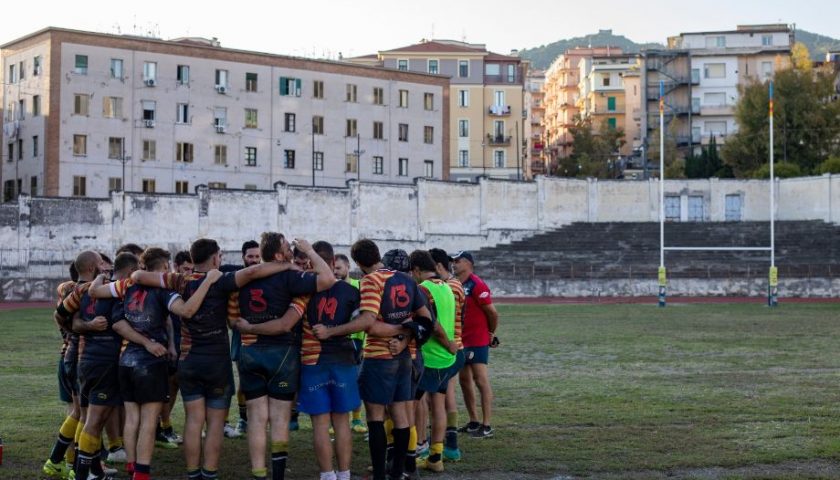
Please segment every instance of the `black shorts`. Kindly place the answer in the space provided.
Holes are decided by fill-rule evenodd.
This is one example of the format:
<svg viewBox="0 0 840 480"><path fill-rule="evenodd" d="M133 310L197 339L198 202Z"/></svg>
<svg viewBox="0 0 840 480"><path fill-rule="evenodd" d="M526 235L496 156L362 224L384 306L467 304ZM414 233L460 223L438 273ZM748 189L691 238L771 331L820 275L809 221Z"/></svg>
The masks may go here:
<svg viewBox="0 0 840 480"><path fill-rule="evenodd" d="M414 398L417 394L420 381L424 373L425 368L422 353L419 348L416 350L416 357L412 361L411 390L412 398Z"/></svg>
<svg viewBox="0 0 840 480"><path fill-rule="evenodd" d="M426 367L420 380L417 393L416 391L415 399L419 399L424 392L445 394L448 387L449 381L452 377L453 372L451 368L439 369L430 368Z"/></svg>
<svg viewBox="0 0 840 480"><path fill-rule="evenodd" d="M293 401L299 388L300 370L300 349L296 346L268 345L251 345L240 348L238 365L239 373L239 387L247 401L267 395L271 398L286 401Z"/></svg>
<svg viewBox="0 0 840 480"><path fill-rule="evenodd" d="M65 389L73 395L79 396L78 365L77 359L67 360L65 356L61 364L62 368L62 372L60 380L64 389Z"/></svg>
<svg viewBox="0 0 840 480"><path fill-rule="evenodd" d="M80 388L80 401L82 408L89 405L108 406L118 406L122 404L120 393L117 359L110 361L88 360L81 360L78 365L78 373Z"/></svg>
<svg viewBox="0 0 840 480"><path fill-rule="evenodd" d="M389 405L393 403L413 400L412 383L412 361L409 352L405 351L396 358L392 359L364 359L359 376L359 387L361 398L368 403L383 405Z"/></svg>
<svg viewBox="0 0 840 480"><path fill-rule="evenodd" d="M119 382L121 395L124 402L142 404L168 401L169 395L169 379L167 362L155 362L148 365L138 365L131 367L119 366Z"/></svg>
<svg viewBox="0 0 840 480"><path fill-rule="evenodd" d="M201 355L191 354L179 362L177 376L180 391L184 403L204 398L206 408L226 409L230 407L231 399L233 392L233 372L228 355Z"/></svg>
<svg viewBox="0 0 840 480"><path fill-rule="evenodd" d="M60 356L58 364L57 375L59 391L59 398L62 402L67 403L72 403L72 390L68 384L65 374L64 369L64 361L63 356Z"/></svg>

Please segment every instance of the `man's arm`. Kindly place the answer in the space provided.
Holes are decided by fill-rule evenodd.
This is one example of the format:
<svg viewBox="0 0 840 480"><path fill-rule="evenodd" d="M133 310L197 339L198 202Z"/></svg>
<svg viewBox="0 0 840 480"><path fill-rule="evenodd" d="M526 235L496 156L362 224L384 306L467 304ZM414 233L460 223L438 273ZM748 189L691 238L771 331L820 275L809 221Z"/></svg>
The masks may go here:
<svg viewBox="0 0 840 480"><path fill-rule="evenodd" d="M323 258L318 255L306 239L295 238L297 248L307 254L314 271L317 275L317 291L320 292L331 288L337 280L333 271Z"/></svg>
<svg viewBox="0 0 840 480"><path fill-rule="evenodd" d="M239 318L235 326L240 332L245 334L266 335L277 335L290 332L302 317L301 312L293 306L290 306L281 318L258 324L251 324L246 319Z"/></svg>
<svg viewBox="0 0 840 480"><path fill-rule="evenodd" d="M181 317L185 320L190 318L197 312L204 300L210 288L223 274L218 270L212 270L207 273L206 277L194 294L190 296L190 299L186 302L180 297L173 301L169 308L171 312Z"/></svg>
<svg viewBox="0 0 840 480"><path fill-rule="evenodd" d="M168 349L163 345L158 343L146 337L135 330L132 327L127 320L120 320L113 325L113 330L128 341L144 347L148 352L157 357L160 357L166 355Z"/></svg>
<svg viewBox="0 0 840 480"><path fill-rule="evenodd" d="M313 333L319 340L325 340L334 336L344 336L361 331L368 331L370 334L370 328L375 324L385 322L377 322L375 313L368 311L364 311L348 323L331 327L321 324L317 324L312 327Z"/></svg>
<svg viewBox="0 0 840 480"><path fill-rule="evenodd" d="M157 272L152 272L137 270L131 274L131 278L135 283L149 287L157 287L166 288L164 277L165 274ZM182 275L180 274L170 274L173 275Z"/></svg>
<svg viewBox="0 0 840 480"><path fill-rule="evenodd" d="M74 332L83 334L87 333L100 332L107 330L108 326L107 318L103 316L98 316L89 322L82 320L80 316L74 316L72 323L72 328Z"/></svg>
<svg viewBox="0 0 840 480"><path fill-rule="evenodd" d="M271 275L294 268L290 262L274 262L272 261L250 266L236 271L235 276L235 280L237 288L241 288L250 282L257 279L267 277Z"/></svg>
<svg viewBox="0 0 840 480"><path fill-rule="evenodd" d="M109 298L113 298L113 293L111 289L111 285L108 283L106 283L107 278L105 274L102 274L97 276L89 288L88 293L92 298L100 299Z"/></svg>
<svg viewBox="0 0 840 480"><path fill-rule="evenodd" d="M487 320L488 329L491 335L495 334L495 332L498 326L498 313L493 304L480 304L480 307L484 313Z"/></svg>
<svg viewBox="0 0 840 480"><path fill-rule="evenodd" d="M171 315L166 315L166 326L168 342L168 353L171 361L177 358L177 352L175 344L174 329Z"/></svg>

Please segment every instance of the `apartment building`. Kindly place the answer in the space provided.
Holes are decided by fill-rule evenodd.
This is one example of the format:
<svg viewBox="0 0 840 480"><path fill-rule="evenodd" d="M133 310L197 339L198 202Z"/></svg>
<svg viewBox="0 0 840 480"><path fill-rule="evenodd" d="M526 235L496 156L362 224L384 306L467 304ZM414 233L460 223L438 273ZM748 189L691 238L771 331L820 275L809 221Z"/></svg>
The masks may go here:
<svg viewBox="0 0 840 480"><path fill-rule="evenodd" d="M212 188L271 189L277 181L300 185L343 186L351 179L373 182L412 183L416 177L449 178L449 79L440 75L221 48L217 41L195 38L168 40L48 28L0 46L3 76L2 103L4 110L2 172L4 199L12 199L18 191L34 195L103 197L113 190L173 193L188 193L201 183Z"/></svg>
<svg viewBox="0 0 840 480"><path fill-rule="evenodd" d="M525 137L527 141L526 156L526 171L525 178L529 179L534 176L548 173L548 163L545 155L544 130L543 126L545 114L544 94L545 74L544 70L529 69L525 84L525 106L528 120L525 125Z"/></svg>
<svg viewBox="0 0 840 480"><path fill-rule="evenodd" d="M449 154L452 159L449 177L454 180L473 181L479 176L516 179L522 178L526 163L524 125L527 120L524 105L524 82L528 63L516 56L503 55L488 51L484 45L436 39L394 49L381 51L376 54L348 59L351 63L380 66L392 70L440 75L450 79L449 110Z"/></svg>
<svg viewBox="0 0 840 480"><path fill-rule="evenodd" d="M632 117L632 104L627 104L625 94L625 74L637 67L637 57L630 55L611 55L607 56L596 56L583 58L579 63L579 95L576 107L581 118L591 118L593 130L597 131L605 124L611 128L624 130L627 122L626 118L629 113ZM627 142L619 153L623 155L628 155L632 149L632 143Z"/></svg>

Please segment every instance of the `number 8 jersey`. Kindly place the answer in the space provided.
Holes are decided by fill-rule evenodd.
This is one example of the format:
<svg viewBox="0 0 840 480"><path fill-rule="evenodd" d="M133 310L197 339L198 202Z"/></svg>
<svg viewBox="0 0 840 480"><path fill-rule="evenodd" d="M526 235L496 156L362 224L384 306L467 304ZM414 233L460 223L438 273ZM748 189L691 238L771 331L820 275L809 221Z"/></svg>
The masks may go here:
<svg viewBox="0 0 840 480"><path fill-rule="evenodd" d="M378 320L394 325L400 324L411 317L415 311L426 305L426 298L419 290L417 285L413 278L403 273L381 268L363 277L360 284L361 304L360 310L374 313ZM364 351L364 358L387 359L393 358L389 351L388 344L389 338L377 337L368 335Z"/></svg>

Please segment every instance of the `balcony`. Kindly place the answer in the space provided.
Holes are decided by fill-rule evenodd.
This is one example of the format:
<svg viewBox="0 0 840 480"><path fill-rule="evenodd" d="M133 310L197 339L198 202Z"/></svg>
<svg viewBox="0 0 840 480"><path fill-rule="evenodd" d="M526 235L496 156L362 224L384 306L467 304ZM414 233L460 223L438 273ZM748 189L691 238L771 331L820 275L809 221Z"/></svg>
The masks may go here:
<svg viewBox="0 0 840 480"><path fill-rule="evenodd" d="M511 136L487 134L487 145L494 146L506 146L510 145L511 141Z"/></svg>
<svg viewBox="0 0 840 480"><path fill-rule="evenodd" d="M508 104L507 106L503 105L493 105L488 108L488 115L502 117L511 115L511 108Z"/></svg>
<svg viewBox="0 0 840 480"><path fill-rule="evenodd" d="M701 105L700 110L700 115L705 116L728 116L734 114L734 105Z"/></svg>
<svg viewBox="0 0 840 480"><path fill-rule="evenodd" d="M522 79L518 72L514 75L484 75L484 84L509 84L513 85L522 83Z"/></svg>

